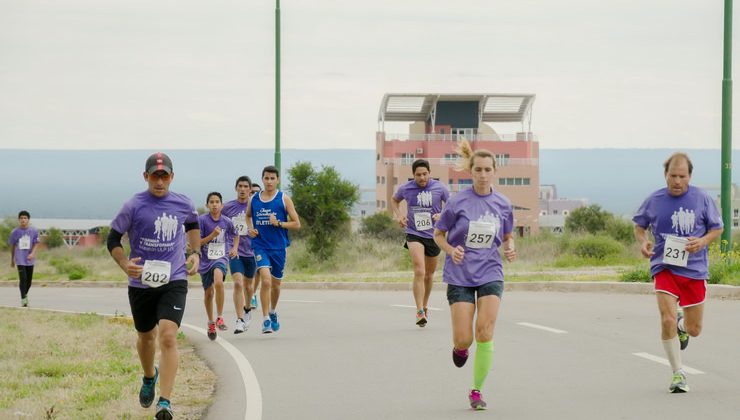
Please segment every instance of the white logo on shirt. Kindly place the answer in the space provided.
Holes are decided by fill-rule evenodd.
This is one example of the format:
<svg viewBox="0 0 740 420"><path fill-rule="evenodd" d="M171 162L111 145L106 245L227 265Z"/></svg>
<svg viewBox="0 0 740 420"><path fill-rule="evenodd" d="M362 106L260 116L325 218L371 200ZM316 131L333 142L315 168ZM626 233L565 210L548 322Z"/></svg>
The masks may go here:
<svg viewBox="0 0 740 420"><path fill-rule="evenodd" d="M501 224L500 218L498 214L494 214L487 210L486 210L485 214L481 215L478 220L479 221L493 224L495 227L495 231L498 232L500 228Z"/></svg>
<svg viewBox="0 0 740 420"><path fill-rule="evenodd" d="M430 207L432 206L433 196L431 191L423 191L417 194L417 202L418 206L425 207Z"/></svg>
<svg viewBox="0 0 740 420"><path fill-rule="evenodd" d="M162 216L158 217L154 222L155 228L154 233L157 237L158 240L169 241L173 240L176 237L177 233L178 220L177 216L167 215L164 211Z"/></svg>
<svg viewBox="0 0 740 420"><path fill-rule="evenodd" d="M672 228L677 234L686 235L693 231L695 227L695 223L696 217L694 210L685 209L681 206L678 211L674 211L671 217L672 224Z"/></svg>

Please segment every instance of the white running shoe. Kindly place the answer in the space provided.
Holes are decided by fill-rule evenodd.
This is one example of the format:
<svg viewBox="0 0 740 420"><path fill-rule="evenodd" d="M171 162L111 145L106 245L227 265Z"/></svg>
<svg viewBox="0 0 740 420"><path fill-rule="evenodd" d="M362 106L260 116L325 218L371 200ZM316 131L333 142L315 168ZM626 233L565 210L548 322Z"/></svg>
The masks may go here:
<svg viewBox="0 0 740 420"><path fill-rule="evenodd" d="M252 319L252 316L251 311L245 313L243 318L245 326L245 330L246 330L250 327Z"/></svg>
<svg viewBox="0 0 740 420"><path fill-rule="evenodd" d="M236 321L236 325L234 330L234 334L239 334L245 332L247 328L246 327L245 322L240 318L239 317Z"/></svg>

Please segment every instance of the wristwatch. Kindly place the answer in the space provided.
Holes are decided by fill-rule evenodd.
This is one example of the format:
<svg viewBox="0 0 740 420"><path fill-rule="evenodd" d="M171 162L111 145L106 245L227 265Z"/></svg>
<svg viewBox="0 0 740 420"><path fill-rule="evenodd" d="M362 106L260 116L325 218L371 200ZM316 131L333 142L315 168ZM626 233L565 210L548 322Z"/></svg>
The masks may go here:
<svg viewBox="0 0 740 420"><path fill-rule="evenodd" d="M282 221L278 221L278 227L282 228Z"/></svg>

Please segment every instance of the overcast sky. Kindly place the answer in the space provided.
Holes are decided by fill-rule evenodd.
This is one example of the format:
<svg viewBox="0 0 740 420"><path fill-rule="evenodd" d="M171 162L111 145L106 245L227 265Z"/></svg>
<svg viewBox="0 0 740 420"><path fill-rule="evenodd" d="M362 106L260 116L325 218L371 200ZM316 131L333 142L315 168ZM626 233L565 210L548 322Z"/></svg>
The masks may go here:
<svg viewBox="0 0 740 420"><path fill-rule="evenodd" d="M464 0L460 1L412 0L282 0L282 148L373 148L380 102L385 93L536 93L532 129L538 134L541 148L720 148L723 13L722 1L670 0ZM193 0L0 0L0 148L101 149L273 148L274 139L274 0ZM386 131L406 132L406 126L386 126Z"/></svg>

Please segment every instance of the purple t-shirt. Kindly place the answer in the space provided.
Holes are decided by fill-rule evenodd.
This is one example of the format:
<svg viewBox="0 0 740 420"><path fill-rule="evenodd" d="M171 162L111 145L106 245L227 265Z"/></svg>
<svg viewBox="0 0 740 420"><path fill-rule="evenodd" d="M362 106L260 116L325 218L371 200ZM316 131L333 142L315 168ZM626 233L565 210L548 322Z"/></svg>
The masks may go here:
<svg viewBox="0 0 740 420"><path fill-rule="evenodd" d="M129 258L141 257L139 264L143 265L146 260L156 260L169 262L171 266L170 279L174 281L187 281L187 271L185 263L185 242L182 237L185 233L183 223L198 223L198 215L192 201L184 195L172 192L161 198L153 195L147 190L136 194L126 202L111 223L111 228L120 233L128 233L131 250ZM141 288L149 287L142 283L140 278L129 278L129 286Z"/></svg>
<svg viewBox="0 0 740 420"><path fill-rule="evenodd" d="M707 247L696 253L689 254L686 267L670 265L663 263L665 239L667 235L682 237L703 237L708 231L723 228L723 222L716 206L710 195L698 188L689 185L687 192L679 196L672 196L667 188L661 188L650 195L642 204L632 219L635 224L647 230L649 226L655 239L654 254L651 258L650 263L651 272L653 276L666 269L677 275L699 280L708 280L708 252Z"/></svg>
<svg viewBox="0 0 740 420"><path fill-rule="evenodd" d="M408 221L405 233L430 239L433 238L434 224L431 218L432 215L441 213L442 207L442 202L447 202L449 198L449 192L446 186L442 183L431 178L424 188L419 187L415 180L411 180L401 185L393 196L394 199L398 201L405 200L407 205L407 217Z"/></svg>
<svg viewBox="0 0 740 420"><path fill-rule="evenodd" d="M203 274L211 270L218 262L227 267L229 262L229 253L233 246L233 241L237 233L231 220L222 214L218 220L214 220L210 213L206 213L198 217L201 235L201 239L207 237L214 231L217 226L221 228L220 234L209 242L201 247L201 255L200 260L199 273Z"/></svg>
<svg viewBox="0 0 740 420"><path fill-rule="evenodd" d="M33 226L28 226L25 230L19 227L15 228L8 239L8 245L15 245L14 260L16 265L31 266L35 264L35 257L29 261L27 258L33 248L39 241L39 235L37 230Z"/></svg>
<svg viewBox="0 0 740 420"><path fill-rule="evenodd" d="M447 242L454 247L463 246L465 250L462 264L455 264L450 256L446 255L442 281L449 284L470 287L478 286L494 281L504 281L502 262L498 249L505 235L512 232L514 223L512 206L508 198L495 191L487 195L479 195L471 188L460 192L451 198L442 212L436 228L447 233Z"/></svg>
<svg viewBox="0 0 740 420"><path fill-rule="evenodd" d="M238 255L242 257L246 257L255 256L251 246L251 238L247 235L246 214L246 210L248 206L248 202L242 203L237 200L232 200L225 204L222 210L222 214L230 218L240 236L239 239Z"/></svg>

